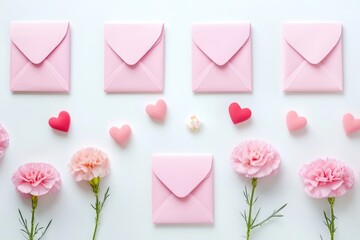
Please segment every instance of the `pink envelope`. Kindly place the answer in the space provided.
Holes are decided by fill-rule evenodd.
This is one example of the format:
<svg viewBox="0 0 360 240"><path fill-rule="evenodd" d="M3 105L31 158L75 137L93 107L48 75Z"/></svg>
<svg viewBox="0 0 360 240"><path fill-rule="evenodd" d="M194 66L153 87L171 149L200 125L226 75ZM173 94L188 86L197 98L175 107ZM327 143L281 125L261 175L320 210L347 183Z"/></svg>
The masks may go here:
<svg viewBox="0 0 360 240"><path fill-rule="evenodd" d="M120 23L110 24L105 24L105 59L104 82L104 91L109 93L114 92L163 92L164 64L164 23L142 24L124 24Z"/></svg>
<svg viewBox="0 0 360 240"><path fill-rule="evenodd" d="M343 89L343 75L342 52L342 24L338 23L288 23L283 25L283 51L284 77L283 90L286 92L341 92Z"/></svg>
<svg viewBox="0 0 360 240"><path fill-rule="evenodd" d="M250 23L233 23L231 24L195 24L192 29L193 39L193 47L192 59L193 63L192 74L192 88L194 92L252 92L252 54L251 27Z"/></svg>
<svg viewBox="0 0 360 240"><path fill-rule="evenodd" d="M171 224L180 223L184 224L189 223L197 224L204 223L209 224L213 223L213 172L212 155L154 155L152 159L153 166L152 167L153 174L152 193L152 207L153 223L158 224Z"/></svg>
<svg viewBox="0 0 360 240"><path fill-rule="evenodd" d="M11 44L11 53L10 90L16 92L69 92L70 86L70 22L58 22L54 23L44 22L14 22L10 24Z"/></svg>

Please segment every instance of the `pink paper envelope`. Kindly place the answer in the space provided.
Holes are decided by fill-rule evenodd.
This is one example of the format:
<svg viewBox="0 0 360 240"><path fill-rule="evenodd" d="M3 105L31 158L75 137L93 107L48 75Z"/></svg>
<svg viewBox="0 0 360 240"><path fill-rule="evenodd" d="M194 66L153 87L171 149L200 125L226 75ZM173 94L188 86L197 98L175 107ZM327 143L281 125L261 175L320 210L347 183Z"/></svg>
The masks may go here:
<svg viewBox="0 0 360 240"><path fill-rule="evenodd" d="M252 92L252 54L251 27L250 23L230 23L228 24L194 24L192 31L193 36L192 71L192 88L194 92Z"/></svg>
<svg viewBox="0 0 360 240"><path fill-rule="evenodd" d="M140 24L110 23L105 25L105 59L104 82L104 91L109 93L114 92L163 92L164 64L164 23Z"/></svg>
<svg viewBox="0 0 360 240"><path fill-rule="evenodd" d="M152 207L153 223L158 224L173 224L180 223L184 224L188 223L197 224L203 223L209 224L213 223L213 172L212 155L154 155L152 159L153 166L152 167L153 174L152 193Z"/></svg>
<svg viewBox="0 0 360 240"><path fill-rule="evenodd" d="M283 53L284 75L283 90L286 92L341 92L343 89L343 75L342 52L342 24L338 23L288 23L283 25Z"/></svg>
<svg viewBox="0 0 360 240"><path fill-rule="evenodd" d="M70 86L70 22L14 22L10 24L11 44L11 53L10 90L16 92L69 92Z"/></svg>

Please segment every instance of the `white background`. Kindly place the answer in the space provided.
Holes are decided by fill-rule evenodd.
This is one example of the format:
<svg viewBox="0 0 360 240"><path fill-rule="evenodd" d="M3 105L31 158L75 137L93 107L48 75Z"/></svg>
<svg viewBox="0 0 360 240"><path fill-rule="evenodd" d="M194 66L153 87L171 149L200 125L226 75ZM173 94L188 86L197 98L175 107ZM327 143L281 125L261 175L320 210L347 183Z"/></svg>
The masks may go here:
<svg viewBox="0 0 360 240"><path fill-rule="evenodd" d="M102 190L111 185L111 196L103 212L98 239L161 240L239 240L245 233L244 223L240 214L245 207L242 190L249 181L238 176L230 167L229 156L232 149L239 141L249 138L263 139L273 144L282 156L282 169L277 176L260 181L258 191L263 217L284 202L290 203L285 210L285 218L273 221L254 233L253 239L303 240L308 239L319 239L320 232L328 240L326 229L322 222L322 210L328 208L326 200L313 200L304 193L298 174L299 167L317 157L330 156L342 160L354 169L357 181L354 189L336 202L337 228L336 239L353 239L358 233L360 206L359 176L360 134L349 137L345 135L342 126L342 115L348 111L360 117L359 100L360 55L359 0L317 0L184 0L180 1L158 0L75 0L0 0L0 121L10 133L11 143L5 157L0 162L0 239L21 239L17 211L18 206L29 218L30 204L17 195L11 182L11 175L19 165L32 161L44 161L53 164L62 174L63 184L60 192L40 199L37 218L43 225L52 217L54 221L45 239L57 240L64 239L75 240L90 239L93 228L94 213L90 206L93 196L88 185L75 183L67 170L67 165L75 151L83 147L96 146L107 152L111 159L112 173L102 184ZM215 168L215 224L210 226L154 226L151 222L151 163L150 158L152 153L209 153L214 154ZM12 94L9 89L9 23L13 20L71 20L72 58L71 93L67 95L33 94ZM283 21L343 21L345 89L342 94L283 94L281 90L281 25ZM166 26L166 66L164 94L121 94L105 95L103 89L103 21L164 21ZM191 23L201 21L252 21L254 89L253 94L208 94L194 95L191 91ZM162 97L167 101L169 110L164 124L154 124L144 112L144 107ZM253 118L248 122L237 127L231 123L227 110L229 104L234 101L253 110ZM309 124L306 130L297 134L289 134L285 124L285 114L293 108L308 118ZM62 110L68 110L73 118L69 134L58 134L48 127L47 120ZM108 129L114 125L120 126L125 123L131 124L134 132L127 147L122 149L108 136ZM197 114L204 124L199 134L192 134L184 127L190 114Z"/></svg>

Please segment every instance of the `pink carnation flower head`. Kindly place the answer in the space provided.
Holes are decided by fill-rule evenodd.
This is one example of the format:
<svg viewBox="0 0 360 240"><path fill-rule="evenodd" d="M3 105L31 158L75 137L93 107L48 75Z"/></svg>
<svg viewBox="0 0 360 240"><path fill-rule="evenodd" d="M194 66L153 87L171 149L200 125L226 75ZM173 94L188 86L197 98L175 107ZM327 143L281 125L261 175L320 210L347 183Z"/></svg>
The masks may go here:
<svg viewBox="0 0 360 240"><path fill-rule="evenodd" d="M6 130L0 125L0 160L4 155L4 153L7 147L8 147L9 141L9 136Z"/></svg>
<svg viewBox="0 0 360 240"><path fill-rule="evenodd" d="M260 140L247 140L242 142L234 148L231 157L232 164L235 171L248 178L261 178L267 176L276 174L280 166L281 159L278 153L274 147L268 143Z"/></svg>
<svg viewBox="0 0 360 240"><path fill-rule="evenodd" d="M61 183L61 178L59 173L52 165L44 163L29 163L19 167L17 171L12 175L12 181L15 186L17 191L24 197L41 196L46 194L55 192L60 189Z"/></svg>
<svg viewBox="0 0 360 240"><path fill-rule="evenodd" d="M342 162L335 159L326 158L324 159L317 159L314 161L304 165L300 170L299 174L303 182L305 191L310 197L319 199L322 198L327 198L336 197L344 195L347 191L351 189L354 183L354 175L353 171L349 167L345 166Z"/></svg>
<svg viewBox="0 0 360 240"><path fill-rule="evenodd" d="M101 178L106 176L110 174L110 162L108 158L107 154L95 148L86 148L76 152L69 164L69 170L72 175L76 181L90 181L95 178L99 177Z"/></svg>

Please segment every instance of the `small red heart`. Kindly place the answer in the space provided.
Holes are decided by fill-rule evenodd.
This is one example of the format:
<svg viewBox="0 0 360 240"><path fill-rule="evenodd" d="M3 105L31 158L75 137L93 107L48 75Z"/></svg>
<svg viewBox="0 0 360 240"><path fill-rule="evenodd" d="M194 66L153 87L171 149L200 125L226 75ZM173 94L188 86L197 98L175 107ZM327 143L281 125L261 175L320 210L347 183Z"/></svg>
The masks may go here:
<svg viewBox="0 0 360 240"><path fill-rule="evenodd" d="M65 111L61 111L56 119L56 117L49 118L49 124L51 128L55 129L60 131L67 132L69 131L70 123L70 117L69 113Z"/></svg>
<svg viewBox="0 0 360 240"><path fill-rule="evenodd" d="M247 120L251 117L252 113L250 109L248 108L244 108L242 109L238 103L234 102L229 105L229 112L231 119L234 124L237 124L243 122Z"/></svg>

